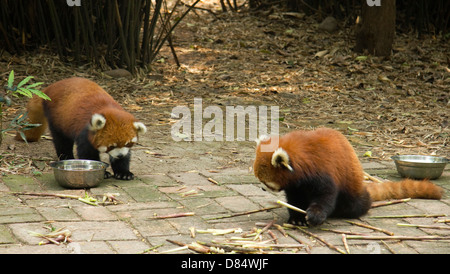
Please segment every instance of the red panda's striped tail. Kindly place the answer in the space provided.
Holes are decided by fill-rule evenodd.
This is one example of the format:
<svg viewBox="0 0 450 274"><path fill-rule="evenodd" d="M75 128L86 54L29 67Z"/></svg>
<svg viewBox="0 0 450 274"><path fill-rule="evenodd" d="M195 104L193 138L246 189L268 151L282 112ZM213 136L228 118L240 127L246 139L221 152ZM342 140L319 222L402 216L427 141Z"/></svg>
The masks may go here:
<svg viewBox="0 0 450 274"><path fill-rule="evenodd" d="M442 198L443 193L443 189L440 187L427 180L420 181L407 179L397 182L373 183L367 185L367 189L373 201L379 201L391 199L415 198L430 199L434 199L438 200Z"/></svg>

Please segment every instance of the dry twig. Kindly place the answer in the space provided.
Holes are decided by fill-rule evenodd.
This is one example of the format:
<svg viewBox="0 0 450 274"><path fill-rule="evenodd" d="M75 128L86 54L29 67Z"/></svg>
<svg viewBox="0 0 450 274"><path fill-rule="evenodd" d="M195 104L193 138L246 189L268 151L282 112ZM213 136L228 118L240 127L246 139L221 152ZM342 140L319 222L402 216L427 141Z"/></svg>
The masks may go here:
<svg viewBox="0 0 450 274"><path fill-rule="evenodd" d="M317 235L308 231L304 229L299 226L293 226L305 234L314 238L318 240L327 246L331 249L332 249L342 254L346 254L345 251L344 251L330 243L325 240Z"/></svg>
<svg viewBox="0 0 450 274"><path fill-rule="evenodd" d="M196 214L193 212L188 212L186 213L178 213L172 214L161 216L156 216L149 219L162 219L175 218L184 217L193 216Z"/></svg>
<svg viewBox="0 0 450 274"><path fill-rule="evenodd" d="M450 230L450 226L440 226L426 225L414 224L398 223L397 226L410 227L422 228L433 229Z"/></svg>
<svg viewBox="0 0 450 274"><path fill-rule="evenodd" d="M393 205L393 204L409 202L411 199L412 198L408 198L404 199L400 199L396 200L384 201L376 202L372 203L371 207L373 208L382 206Z"/></svg>
<svg viewBox="0 0 450 274"><path fill-rule="evenodd" d="M431 218L447 216L444 214L430 214L432 215L426 214L415 214L413 215L394 215L376 216L368 216L368 218L373 218L377 219L380 218Z"/></svg>
<svg viewBox="0 0 450 274"><path fill-rule="evenodd" d="M347 241L346 234L341 234L342 236L342 240L344 245L345 251L346 249L347 254L350 254L350 252Z"/></svg>
<svg viewBox="0 0 450 274"><path fill-rule="evenodd" d="M264 211L266 211L274 209L279 208L279 206L274 206L272 207L268 207L256 210L252 210L244 212L236 213L222 216L206 218L204 219L208 220L215 220L219 219L230 218L245 215L247 215Z"/></svg>
<svg viewBox="0 0 450 274"><path fill-rule="evenodd" d="M358 226L370 229L384 233L388 235L393 236L394 234L393 232L380 228L365 224L356 222L350 221L347 220L348 223Z"/></svg>
<svg viewBox="0 0 450 274"><path fill-rule="evenodd" d="M352 235L348 235L347 238L348 239L370 240L416 240L420 241L425 240L450 240L450 237L440 236L428 236L430 235L424 236L372 236Z"/></svg>

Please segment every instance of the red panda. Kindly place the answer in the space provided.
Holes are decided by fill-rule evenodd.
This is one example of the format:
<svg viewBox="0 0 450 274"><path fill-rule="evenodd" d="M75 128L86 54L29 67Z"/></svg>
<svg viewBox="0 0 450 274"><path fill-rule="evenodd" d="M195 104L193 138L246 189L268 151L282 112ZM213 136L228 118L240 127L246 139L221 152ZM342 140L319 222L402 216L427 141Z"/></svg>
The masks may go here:
<svg viewBox="0 0 450 274"><path fill-rule="evenodd" d="M444 190L427 180L421 181L406 179L400 182L388 182L381 184L369 184L363 183L363 169L352 146L340 132L327 128L321 128L311 131L294 131L283 136L263 137L257 140L256 156L253 167L255 176L270 189L274 191L285 191L287 202L302 209L306 209L307 215L289 209L289 222L305 224L313 226L322 224L329 217L357 218L367 213L373 201L389 199L414 198L441 199Z"/></svg>
<svg viewBox="0 0 450 274"><path fill-rule="evenodd" d="M133 179L134 175L129 169L130 155L130 148L138 141L138 135L147 132L144 124L137 121L133 115L125 111L108 93L95 83L87 79L75 77L59 81L47 87L43 92L50 97L51 101L47 101L35 96L27 103L28 117L31 123L37 123L42 125L24 132L28 142L38 141L48 125L53 138L53 142L59 160L74 159L73 148L74 142L77 146L77 156L81 159L100 160L100 153L108 153L115 178L127 180ZM21 140L21 135L17 134L16 139ZM104 176L109 177L109 171Z"/></svg>

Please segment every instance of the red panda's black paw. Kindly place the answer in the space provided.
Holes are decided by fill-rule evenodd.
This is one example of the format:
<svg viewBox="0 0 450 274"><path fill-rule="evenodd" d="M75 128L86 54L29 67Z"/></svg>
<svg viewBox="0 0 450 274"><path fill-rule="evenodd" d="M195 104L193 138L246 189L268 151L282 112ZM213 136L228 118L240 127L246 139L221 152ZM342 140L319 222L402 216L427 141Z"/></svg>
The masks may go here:
<svg viewBox="0 0 450 274"><path fill-rule="evenodd" d="M298 214L298 212L290 212L290 217L289 215L288 223L295 225L297 225L306 226L307 224L304 214Z"/></svg>
<svg viewBox="0 0 450 274"><path fill-rule="evenodd" d="M128 171L129 172L120 173L116 173L114 174L114 178L121 180L130 180L134 179L134 175L133 173Z"/></svg>
<svg viewBox="0 0 450 274"><path fill-rule="evenodd" d="M307 210L306 220L308 225L311 226L317 226L325 222L327 215L319 206L310 206Z"/></svg>
<svg viewBox="0 0 450 274"><path fill-rule="evenodd" d="M297 219L289 218L288 223L294 225L307 226L307 222L306 222L305 218L299 219Z"/></svg>
<svg viewBox="0 0 450 274"><path fill-rule="evenodd" d="M112 177L112 174L110 172L106 171L105 171L104 175L104 179L108 179Z"/></svg>

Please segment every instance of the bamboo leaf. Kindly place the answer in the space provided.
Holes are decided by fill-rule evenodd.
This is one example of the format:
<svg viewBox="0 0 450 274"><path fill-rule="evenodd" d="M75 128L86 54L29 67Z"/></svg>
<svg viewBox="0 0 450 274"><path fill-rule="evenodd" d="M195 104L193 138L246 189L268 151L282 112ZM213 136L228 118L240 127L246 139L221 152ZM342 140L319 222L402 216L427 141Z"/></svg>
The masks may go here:
<svg viewBox="0 0 450 274"><path fill-rule="evenodd" d="M17 87L19 88L26 84L27 83L33 78L34 78L33 76L29 76L27 77L18 84Z"/></svg>
<svg viewBox="0 0 450 274"><path fill-rule="evenodd" d="M23 141L28 144L27 139L23 131L19 131L19 134Z"/></svg>
<svg viewBox="0 0 450 274"><path fill-rule="evenodd" d="M24 88L20 88L16 90L16 92L22 95L26 96L30 98L32 97L32 93L28 90Z"/></svg>
<svg viewBox="0 0 450 274"><path fill-rule="evenodd" d="M30 85L27 86L27 89L30 89L38 86L43 84L45 82L37 82L35 83L34 83Z"/></svg>
<svg viewBox="0 0 450 274"><path fill-rule="evenodd" d="M12 70L9 75L8 80L8 87L11 88L13 87L14 77L14 70Z"/></svg>
<svg viewBox="0 0 450 274"><path fill-rule="evenodd" d="M39 90L35 89L28 89L30 92L40 97L40 98L44 98L43 99L51 101L51 99L43 92Z"/></svg>

